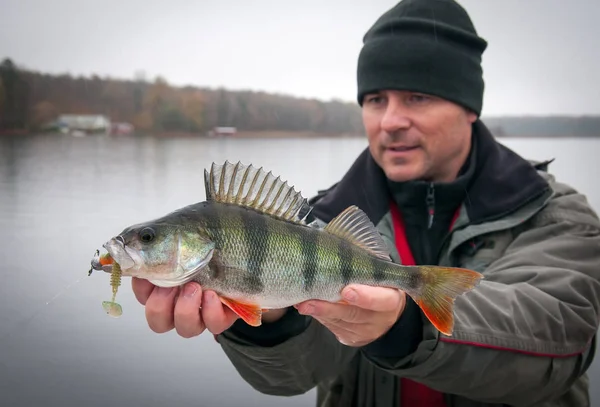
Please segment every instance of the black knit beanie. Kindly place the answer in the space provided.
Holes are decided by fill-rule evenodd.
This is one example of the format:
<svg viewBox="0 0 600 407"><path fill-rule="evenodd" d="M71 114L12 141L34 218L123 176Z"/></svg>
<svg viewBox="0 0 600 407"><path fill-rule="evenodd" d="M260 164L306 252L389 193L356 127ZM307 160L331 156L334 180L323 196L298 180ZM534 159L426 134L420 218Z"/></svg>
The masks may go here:
<svg viewBox="0 0 600 407"><path fill-rule="evenodd" d="M407 90L434 95L461 105L472 110L479 116L482 110L484 85L481 58L487 46L487 42L478 36L470 18L464 9L454 0L403 0L380 17L364 36L364 44L359 56L357 73L358 101L361 106L364 94L386 89Z"/></svg>

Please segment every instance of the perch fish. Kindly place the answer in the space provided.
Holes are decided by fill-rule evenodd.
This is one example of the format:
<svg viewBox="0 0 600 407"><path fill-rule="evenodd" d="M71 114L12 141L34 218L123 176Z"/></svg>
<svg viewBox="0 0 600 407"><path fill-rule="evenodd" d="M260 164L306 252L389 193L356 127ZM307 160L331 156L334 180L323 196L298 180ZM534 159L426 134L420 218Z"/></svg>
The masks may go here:
<svg viewBox="0 0 600 407"><path fill-rule="evenodd" d="M306 199L298 192L273 174L252 165L226 163L219 165L213 163L210 170L204 172L206 200L183 207L161 217L128 227L102 245L109 252L101 256L97 252L92 261L92 269L113 272L116 267L120 276L144 278L160 287L174 287L196 280L205 290L214 290L222 302L251 326L260 326L263 310L283 308L311 299L318 299L333 302L341 301L341 290L349 284L391 287L404 291L412 298L435 327L444 334L451 336L454 322L453 310L455 298L475 288L483 276L478 272L461 268L422 265L408 266L394 263L380 234L365 213L357 206L350 206L323 227L307 223L306 218L311 209ZM113 284L113 302L105 302L107 309L115 309L114 297L115 289Z"/></svg>

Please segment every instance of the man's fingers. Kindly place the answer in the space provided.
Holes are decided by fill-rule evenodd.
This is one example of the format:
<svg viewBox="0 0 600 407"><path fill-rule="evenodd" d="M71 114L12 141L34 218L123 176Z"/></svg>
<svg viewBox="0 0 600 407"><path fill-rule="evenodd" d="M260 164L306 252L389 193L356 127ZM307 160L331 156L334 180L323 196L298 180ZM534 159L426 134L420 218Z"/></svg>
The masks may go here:
<svg viewBox="0 0 600 407"><path fill-rule="evenodd" d="M311 300L297 305L297 308L300 314L308 315L325 320L330 324L335 325L342 322L361 323L369 322L372 317L372 313L355 306L350 306L346 304L336 303L332 303L325 301L315 300Z"/></svg>
<svg viewBox="0 0 600 407"><path fill-rule="evenodd" d="M332 321L327 318L315 317L317 316L313 317L320 323L329 329L338 339L343 338L347 338L355 335L354 329L358 326L355 324L344 323L343 321Z"/></svg>
<svg viewBox="0 0 600 407"><path fill-rule="evenodd" d="M403 309L405 301L405 293L396 289L384 287L376 287L364 285L348 285L342 292L342 297L350 304L368 310L386 312L396 310Z"/></svg>
<svg viewBox="0 0 600 407"><path fill-rule="evenodd" d="M204 331L205 327L201 317L200 309L202 301L202 291L200 285L192 282L185 285L180 295L175 304L174 315L174 325L176 330L179 335L185 338L189 338L200 335Z"/></svg>
<svg viewBox="0 0 600 407"><path fill-rule="evenodd" d="M314 318L331 331L339 342L345 345L355 347L363 346L364 344L369 343L372 339L370 338L366 339L360 334L355 331L357 325L350 324L342 322L338 324L334 324L327 320L316 317Z"/></svg>
<svg viewBox="0 0 600 407"><path fill-rule="evenodd" d="M220 334L231 326L239 317L227 307L223 305L215 292L211 291L206 291L203 296L202 305L202 317L207 329L214 334Z"/></svg>
<svg viewBox="0 0 600 407"><path fill-rule="evenodd" d="M147 280L134 277L132 279L132 289L136 298L140 304L145 305L147 301L155 286Z"/></svg>
<svg viewBox="0 0 600 407"><path fill-rule="evenodd" d="M171 288L155 287L154 289L146 301L145 308L146 319L151 330L157 333L164 333L170 331L174 326L174 300L179 288Z"/></svg>

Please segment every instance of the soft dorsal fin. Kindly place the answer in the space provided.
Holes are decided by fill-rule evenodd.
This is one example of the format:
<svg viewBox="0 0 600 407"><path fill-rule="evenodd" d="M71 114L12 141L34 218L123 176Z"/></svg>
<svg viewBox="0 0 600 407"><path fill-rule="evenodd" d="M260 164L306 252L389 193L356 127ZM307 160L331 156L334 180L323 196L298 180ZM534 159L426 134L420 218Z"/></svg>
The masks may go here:
<svg viewBox="0 0 600 407"><path fill-rule="evenodd" d="M353 205L347 208L326 225L323 230L327 232L343 239L363 249L379 258L386 260L391 260L388 247L374 225L363 211L356 206Z"/></svg>
<svg viewBox="0 0 600 407"><path fill-rule="evenodd" d="M273 175L271 171L267 173L262 167L257 169L252 165L243 165L240 161L235 164L226 161L221 165L213 163L209 172L205 170L205 186L207 200L238 205L250 208L277 218L301 224L305 224L304 220L310 211L310 206L304 197L286 182Z"/></svg>

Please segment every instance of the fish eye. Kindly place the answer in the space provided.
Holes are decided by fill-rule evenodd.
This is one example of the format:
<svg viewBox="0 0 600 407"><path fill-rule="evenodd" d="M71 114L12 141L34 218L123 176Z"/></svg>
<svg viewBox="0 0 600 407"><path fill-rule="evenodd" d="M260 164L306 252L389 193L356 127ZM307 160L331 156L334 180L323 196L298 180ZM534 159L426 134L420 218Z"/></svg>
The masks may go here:
<svg viewBox="0 0 600 407"><path fill-rule="evenodd" d="M149 243L150 242L154 239L155 235L154 229L147 227L141 230L139 234L140 240L145 243Z"/></svg>

